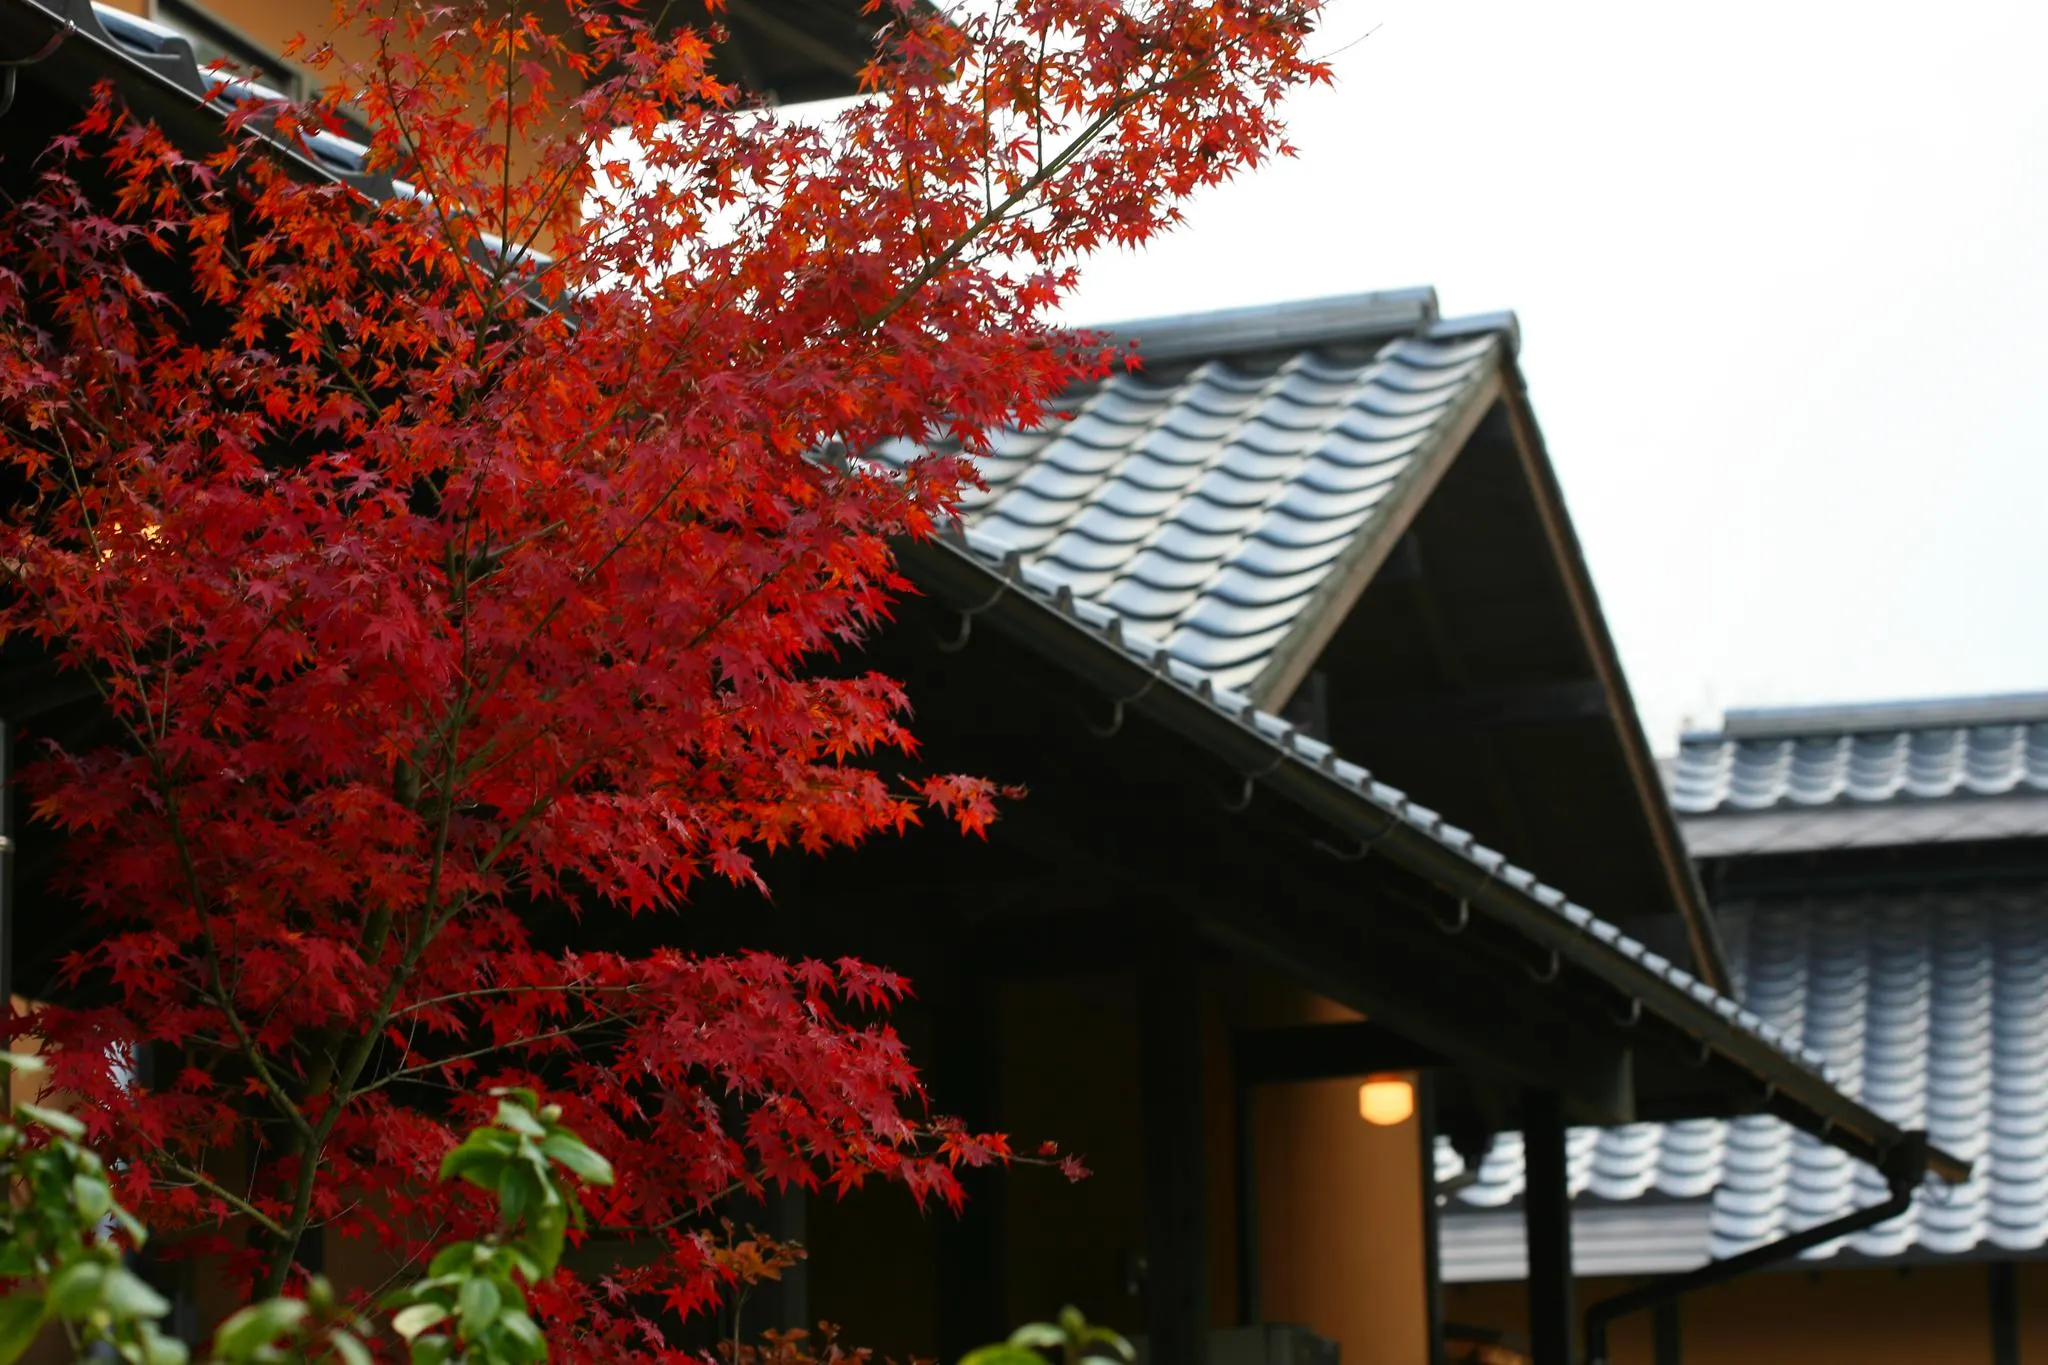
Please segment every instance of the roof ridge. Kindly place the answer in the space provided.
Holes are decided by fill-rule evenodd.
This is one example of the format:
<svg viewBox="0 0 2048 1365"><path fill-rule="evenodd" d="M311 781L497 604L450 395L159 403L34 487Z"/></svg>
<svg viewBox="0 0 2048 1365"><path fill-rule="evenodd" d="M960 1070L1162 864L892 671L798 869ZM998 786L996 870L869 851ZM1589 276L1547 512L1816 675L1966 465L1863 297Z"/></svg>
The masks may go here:
<svg viewBox="0 0 2048 1365"><path fill-rule="evenodd" d="M1414 287L1288 300L1280 302L1084 324L1077 328L1132 343L1147 362L1175 362L1348 343L1368 343L1417 334L1434 340L1452 340L1487 334L1500 335L1511 355L1519 353L1520 325L1516 313L1506 310L1444 318L1433 286Z"/></svg>
<svg viewBox="0 0 2048 1365"><path fill-rule="evenodd" d="M1156 362L1183 361L1257 352L1298 349L1315 344L1370 341L1417 333L1435 324L1440 316L1435 288L1422 286L1089 324L1082 328L1133 344L1145 360Z"/></svg>
<svg viewBox="0 0 2048 1365"><path fill-rule="evenodd" d="M1689 732L1680 736L1683 743L1697 743L1742 739L1828 737L1872 732L1941 729L2048 722L2048 692L2024 692L1885 701L1728 709L1721 730Z"/></svg>

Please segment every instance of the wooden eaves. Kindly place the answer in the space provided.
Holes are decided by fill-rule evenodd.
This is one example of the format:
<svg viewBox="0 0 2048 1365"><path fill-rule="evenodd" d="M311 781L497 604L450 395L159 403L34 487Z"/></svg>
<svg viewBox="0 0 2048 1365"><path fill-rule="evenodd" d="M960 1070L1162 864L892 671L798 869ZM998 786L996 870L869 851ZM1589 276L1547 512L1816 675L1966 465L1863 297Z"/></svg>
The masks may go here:
<svg viewBox="0 0 2048 1365"><path fill-rule="evenodd" d="M903 566L920 588L970 621L972 630L995 629L1052 662L1121 711L1144 717L1200 748L1241 776L1246 788L1287 803L1335 840L1402 866L1442 889L1449 903L1518 937L1578 989L1603 991L1615 1014L1636 1013L1640 1051L1690 1055L1690 1066L1722 1065L1731 1085L1748 1090L1730 1112L1766 1111L1879 1168L1910 1139L1905 1131L1845 1094L1821 1073L1817 1059L1796 1057L1791 1042L1696 977L1644 949L1599 918L1459 831L1242 696L1221 691L1150 643L1125 637L1115 620L1079 604L1057 583L1020 566L989 539L958 529L942 539L903 546ZM1968 1179L1969 1162L1934 1149L1928 1169L1950 1183ZM1583 1113L1583 1121L1624 1121L1626 1115Z"/></svg>

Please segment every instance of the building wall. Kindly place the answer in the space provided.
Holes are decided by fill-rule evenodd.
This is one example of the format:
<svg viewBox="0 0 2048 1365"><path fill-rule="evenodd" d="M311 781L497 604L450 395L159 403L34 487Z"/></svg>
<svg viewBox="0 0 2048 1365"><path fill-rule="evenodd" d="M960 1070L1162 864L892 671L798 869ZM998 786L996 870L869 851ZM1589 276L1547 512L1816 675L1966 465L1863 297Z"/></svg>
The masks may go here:
<svg viewBox="0 0 2048 1365"><path fill-rule="evenodd" d="M1865 1267L1833 1270L1761 1272L1680 1300L1681 1356L1684 1365L1992 1365L1987 1268L1981 1264L1897 1268ZM1446 1315L1451 1322L1498 1328L1524 1337L1527 1304L1520 1283L1447 1286ZM2021 1355L2022 1365L2048 1365L2048 1264L2020 1267ZM1617 1322L1611 1338L1615 1365L1654 1365L1647 1312ZM1605 1278L1580 1282L1579 1309L1639 1282Z"/></svg>
<svg viewBox="0 0 2048 1365"><path fill-rule="evenodd" d="M2021 1365L2048 1365L2048 1261L2031 1261L2017 1266L2016 1296L2018 1304L2019 1353Z"/></svg>
<svg viewBox="0 0 2048 1365"><path fill-rule="evenodd" d="M1424 1261L1421 1142L1417 1120L1386 1128L1366 1124L1358 1112L1358 1089L1363 1077L1260 1088L1255 1099L1253 1131L1256 1150L1262 1313L1265 1321L1297 1322L1338 1343L1344 1365L1417 1365L1428 1360L1428 1327ZM1242 1027L1273 1027L1358 1020L1358 1013L1294 987L1255 978L1243 982L1236 1018Z"/></svg>
<svg viewBox="0 0 2048 1365"><path fill-rule="evenodd" d="M1415 1365L1428 1359L1423 1253L1420 1144L1414 1120L1394 1127L1373 1127L1359 1118L1356 1080L1336 1080L1268 1088L1258 1096L1254 1128L1259 1152L1259 1215L1263 1316L1270 1321L1298 1321L1340 1344L1344 1365Z"/></svg>

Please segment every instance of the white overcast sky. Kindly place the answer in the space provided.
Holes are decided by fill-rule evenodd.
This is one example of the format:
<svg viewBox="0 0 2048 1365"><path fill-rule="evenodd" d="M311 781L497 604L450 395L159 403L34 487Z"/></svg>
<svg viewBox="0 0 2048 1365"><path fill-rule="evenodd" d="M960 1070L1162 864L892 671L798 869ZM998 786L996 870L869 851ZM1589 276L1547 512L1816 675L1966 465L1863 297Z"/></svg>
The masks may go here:
<svg viewBox="0 0 2048 1365"><path fill-rule="evenodd" d="M1523 325L1522 366L1654 748L1670 750L1681 723L1711 723L1729 706L2048 689L2048 3L1939 3L1531 3L1514 0L1336 0L1325 23L1325 51L1365 37L1336 58L1338 85L1298 97L1290 115L1300 155L1195 202L1187 227L1140 253L1096 262L1068 318L1101 322L1407 285L1434 284L1447 314L1516 309Z"/></svg>

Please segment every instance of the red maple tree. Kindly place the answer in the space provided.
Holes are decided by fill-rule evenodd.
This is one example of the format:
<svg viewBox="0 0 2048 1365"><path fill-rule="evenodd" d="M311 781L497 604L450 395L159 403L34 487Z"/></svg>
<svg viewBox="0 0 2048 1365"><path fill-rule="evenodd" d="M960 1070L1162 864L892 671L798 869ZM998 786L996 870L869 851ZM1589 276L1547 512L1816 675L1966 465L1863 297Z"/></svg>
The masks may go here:
<svg viewBox="0 0 2048 1365"><path fill-rule="evenodd" d="M932 534L971 471L960 454L933 453L898 472L859 457L887 440L972 454L993 425L1028 421L1109 353L1076 346L1045 321L1086 253L1158 233L1188 193L1284 149L1273 109L1286 88L1327 74L1304 50L1315 0L1003 0L962 19L895 2L859 99L827 119L790 119L712 78L710 32L590 0L563 0L546 20L500 1L342 0L335 19L354 39L306 49L331 84L302 110L244 104L219 150L184 150L106 95L51 155L36 192L0 218L0 470L26 490L0 526L0 637L29 636L98 688L113 730L102 746L47 747L23 775L37 815L68 834L68 886L99 920L95 943L63 963L78 1002L37 1015L57 1086L77 1096L134 1209L274 1292L310 1228L374 1239L401 1256L479 1214L433 1171L493 1084L548 1088L621 1178L587 1197L594 1235L662 1244L593 1282L558 1276L538 1305L558 1355L589 1360L664 1349L664 1322L712 1304L739 1271L710 1231L726 1193L897 1179L921 1197L958 1200L957 1165L1007 1158L1004 1141L931 1117L885 1011L906 983L865 963L544 949L532 907L567 904L587 916L672 912L704 875L751 883L762 850L845 846L933 813L978 832L998 793L965 776L883 777L876 757L913 754L906 697L885 676L819 677L809 666L882 624L898 591L891 539ZM382 198L307 175L275 151L346 101L376 129L368 166L398 183Z"/></svg>

